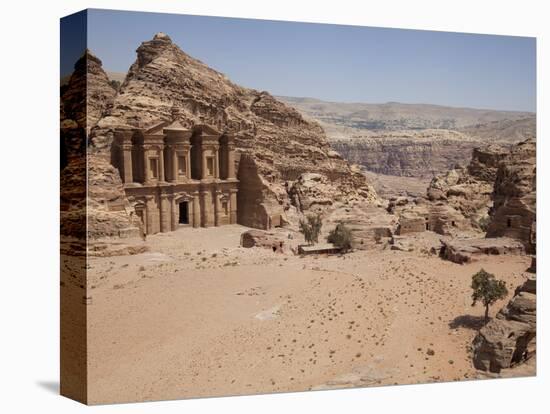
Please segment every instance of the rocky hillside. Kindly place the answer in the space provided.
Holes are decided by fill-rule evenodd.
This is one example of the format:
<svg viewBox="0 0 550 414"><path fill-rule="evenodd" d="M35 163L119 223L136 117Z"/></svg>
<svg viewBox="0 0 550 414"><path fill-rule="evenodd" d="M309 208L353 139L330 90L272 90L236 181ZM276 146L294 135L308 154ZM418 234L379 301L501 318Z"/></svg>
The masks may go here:
<svg viewBox="0 0 550 414"><path fill-rule="evenodd" d="M240 160L245 160L237 178L242 180L239 195L247 195L239 201L239 210L245 213L242 224L254 226L254 221L246 222L246 218L252 218L264 214L283 214L292 210L292 205L288 195L286 182L296 180L303 173L319 173L326 177L341 197L359 194L367 201L377 200L376 194L359 171L353 169L339 154L332 150L322 128L316 123L305 120L296 110L279 101L268 93L244 88L233 83L225 76L183 52L166 34L158 33L152 40L144 42L137 48L137 59L131 67L112 104L93 128L90 135L92 153L107 157L113 138L113 129L123 126L146 128L161 121L177 120L183 125L189 127L202 123L210 125L219 130L234 133Z"/></svg>
<svg viewBox="0 0 550 414"><path fill-rule="evenodd" d="M306 118L317 120L325 130L331 143L346 159L360 164L370 171L389 175L423 177L431 177L435 173L442 173L456 164L467 165L472 148L492 143L509 145L535 136L535 114L526 112L500 111L448 107L433 105L420 105L395 103L377 104L324 102L316 99L282 97L285 101L300 111Z"/></svg>
<svg viewBox="0 0 550 414"><path fill-rule="evenodd" d="M378 130L435 129L449 129L454 130L465 127L497 121L522 119L534 115L528 112L501 111L467 108L461 108L422 104L407 104L392 102L381 104L328 102L312 98L278 97L283 101L294 107L310 118L319 120L325 123L353 128L361 130Z"/></svg>

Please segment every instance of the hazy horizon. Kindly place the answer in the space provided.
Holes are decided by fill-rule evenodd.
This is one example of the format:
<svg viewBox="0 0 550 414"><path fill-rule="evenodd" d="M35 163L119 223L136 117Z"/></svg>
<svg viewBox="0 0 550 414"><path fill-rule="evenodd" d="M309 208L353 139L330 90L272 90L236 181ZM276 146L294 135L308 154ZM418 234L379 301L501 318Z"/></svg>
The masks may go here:
<svg viewBox="0 0 550 414"><path fill-rule="evenodd" d="M329 102L382 104L391 102L504 111L536 112L536 38L351 26L184 15L90 9L88 13L88 48L102 60L105 71L125 73L136 58L135 51L141 42L149 40L158 32L164 32L185 52L226 75L235 83L250 88L269 91L272 95L294 97L309 97Z"/></svg>

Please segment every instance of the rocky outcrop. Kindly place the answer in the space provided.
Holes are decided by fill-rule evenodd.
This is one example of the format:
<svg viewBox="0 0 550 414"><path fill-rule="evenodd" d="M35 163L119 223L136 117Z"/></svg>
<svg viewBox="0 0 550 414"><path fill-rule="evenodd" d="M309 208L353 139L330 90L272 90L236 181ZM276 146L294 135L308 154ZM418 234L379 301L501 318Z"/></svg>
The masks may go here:
<svg viewBox="0 0 550 414"><path fill-rule="evenodd" d="M88 132L96 125L99 120L111 107L114 101L117 91L112 85L106 73L103 69L101 60L89 51L87 51L87 87L88 91L87 96L87 124Z"/></svg>
<svg viewBox="0 0 550 414"><path fill-rule="evenodd" d="M536 249L536 146L535 140L527 140L513 147L508 157L500 163L496 175L493 194L494 204L490 213L491 219L487 231L487 237L496 237L505 236L514 238L521 241L525 246L528 252L534 253Z"/></svg>
<svg viewBox="0 0 550 414"><path fill-rule="evenodd" d="M516 240L504 237L489 239L485 238L479 239L441 239L442 246L440 250L440 256L444 259L460 264L471 262L481 255L524 254L524 248L522 244Z"/></svg>
<svg viewBox="0 0 550 414"><path fill-rule="evenodd" d="M536 352L536 276L530 276L524 284L516 289L514 296L504 308L500 310L494 319L481 329L474 339L473 344L473 363L476 368L484 371L499 372L503 369L513 367L535 356Z"/></svg>
<svg viewBox="0 0 550 414"><path fill-rule="evenodd" d="M87 160L85 157L73 160L61 171L61 235L83 239L87 236L92 239L104 237L124 237L139 236L139 219L134 214L125 196L118 171L101 157L89 156Z"/></svg>
<svg viewBox="0 0 550 414"><path fill-rule="evenodd" d="M470 224L473 228L484 232L488 218L489 210L493 204L492 198L493 190L498 168L501 162L506 159L509 153L506 149L495 145L473 149L470 162L466 168L457 167L450 170L433 178L427 190L428 199L434 201L441 200L458 211Z"/></svg>
<svg viewBox="0 0 550 414"><path fill-rule="evenodd" d="M398 131L374 133L354 136L344 139L331 139L331 145L348 161L361 165L370 171L388 175L415 177L429 177L446 171L458 164L465 165L469 160L469 155L474 147L480 146L480 142L458 132L445 130L425 130L421 131Z"/></svg>
<svg viewBox="0 0 550 414"><path fill-rule="evenodd" d="M297 208L299 212L312 211L322 211L325 206L330 206L339 201L344 201L352 196L358 196L363 198L368 202L377 202L378 200L374 191L371 186L365 183L363 186L355 189L346 188L346 186L338 186L330 182L326 175L317 173L302 173L295 182L290 182L287 189L291 204Z"/></svg>
<svg viewBox="0 0 550 414"><path fill-rule="evenodd" d="M72 120L80 127L89 132L91 128L95 126L97 122L105 112L109 109L113 102L117 91L112 87L108 77L103 69L101 60L94 55L87 48L84 54L75 64L74 70L69 79L68 83L62 87L61 100L61 112L62 122L65 120Z"/></svg>
<svg viewBox="0 0 550 414"><path fill-rule="evenodd" d="M265 229L286 219L282 217L291 204L285 183L294 181L304 173L319 173L327 178L327 188L333 186L339 191L365 197L366 202L376 197L374 190L369 187L364 175L354 169L331 148L321 127L317 124L306 120L294 109L280 102L268 93L241 87L233 83L225 76L183 52L167 35L159 33L151 40L142 43L137 50L137 59L131 67L113 103L91 132L92 151L100 155L107 156L113 139L113 130L118 127L133 127L146 128L161 121L177 121L184 127L189 128L197 124L205 124L234 135L237 152L237 168L241 191L238 192L239 223Z"/></svg>

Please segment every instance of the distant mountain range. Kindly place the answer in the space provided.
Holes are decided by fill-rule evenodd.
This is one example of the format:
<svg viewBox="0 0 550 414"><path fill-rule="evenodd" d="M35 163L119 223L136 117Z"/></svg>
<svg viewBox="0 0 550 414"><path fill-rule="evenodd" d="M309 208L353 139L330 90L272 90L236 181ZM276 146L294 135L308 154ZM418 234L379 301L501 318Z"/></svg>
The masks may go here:
<svg viewBox="0 0 550 414"><path fill-rule="evenodd" d="M328 102L317 99L296 97L278 96L277 98L292 106L308 119L317 121L325 130L332 146L348 160L361 165L370 171L391 175L422 177L429 177L436 173L443 172L457 164L465 165L469 162L473 148L495 143L506 146L536 136L536 114L529 112L507 111L467 108L461 108L424 104L407 104L391 102L381 104Z"/></svg>
<svg viewBox="0 0 550 414"><path fill-rule="evenodd" d="M491 130L499 130L504 132L508 129L514 129L514 123L519 121L523 131L532 128L534 133L535 114L530 112L508 111L452 107L427 104L406 104L395 102L390 102L381 104L328 102L312 98L278 96L277 98L294 107L306 117L317 120L324 126L330 136L341 138L354 132L410 130L441 129L469 132L475 136L478 132L482 137L487 137ZM515 131L506 135L517 135Z"/></svg>

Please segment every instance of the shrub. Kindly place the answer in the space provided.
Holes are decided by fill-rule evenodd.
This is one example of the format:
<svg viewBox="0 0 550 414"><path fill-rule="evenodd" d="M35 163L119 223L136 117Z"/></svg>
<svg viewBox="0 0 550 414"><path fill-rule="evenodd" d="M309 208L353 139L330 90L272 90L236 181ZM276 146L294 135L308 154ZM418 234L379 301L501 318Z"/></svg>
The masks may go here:
<svg viewBox="0 0 550 414"><path fill-rule="evenodd" d="M341 248L343 252L349 251L352 247L353 235L351 229L343 223L339 223L334 229L330 231L326 241L333 244L337 247Z"/></svg>
<svg viewBox="0 0 550 414"><path fill-rule="evenodd" d="M110 84L111 87L117 91L119 90L121 84L120 81L114 80L110 80L109 84Z"/></svg>
<svg viewBox="0 0 550 414"><path fill-rule="evenodd" d="M300 226L300 231L304 236L306 242L310 245L314 244L318 242L318 238L322 227L322 222L320 214L314 215L308 215L305 220L300 220L299 224Z"/></svg>

